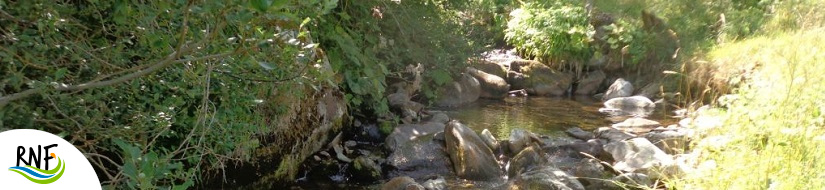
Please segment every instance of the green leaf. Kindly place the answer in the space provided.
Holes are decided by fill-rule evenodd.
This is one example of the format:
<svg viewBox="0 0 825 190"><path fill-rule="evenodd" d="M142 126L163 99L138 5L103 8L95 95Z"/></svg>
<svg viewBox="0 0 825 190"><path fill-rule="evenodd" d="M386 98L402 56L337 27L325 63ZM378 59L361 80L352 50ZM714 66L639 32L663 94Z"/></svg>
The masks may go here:
<svg viewBox="0 0 825 190"><path fill-rule="evenodd" d="M55 73L55 80L59 80L63 79L67 71L67 69L65 68L62 68L58 69Z"/></svg>
<svg viewBox="0 0 825 190"><path fill-rule="evenodd" d="M272 0L251 0L250 2L250 6L254 9L260 12L266 12L272 3Z"/></svg>

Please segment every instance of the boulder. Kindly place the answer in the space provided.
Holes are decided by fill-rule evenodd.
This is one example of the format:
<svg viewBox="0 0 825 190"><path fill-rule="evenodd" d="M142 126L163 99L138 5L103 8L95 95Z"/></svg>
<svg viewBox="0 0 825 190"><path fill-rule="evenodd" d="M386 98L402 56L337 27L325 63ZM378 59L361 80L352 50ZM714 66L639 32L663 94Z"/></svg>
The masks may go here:
<svg viewBox="0 0 825 190"><path fill-rule="evenodd" d="M617 79L610 85L608 89L605 93L602 99L604 101L609 100L615 98L623 97L627 97L632 95L634 90L633 85L629 82L623 79L624 78L620 78L618 79Z"/></svg>
<svg viewBox="0 0 825 190"><path fill-rule="evenodd" d="M484 129L481 133L481 136L480 136L485 143L491 150L497 150L499 147L499 143L496 139L488 129Z"/></svg>
<svg viewBox="0 0 825 190"><path fill-rule="evenodd" d="M595 135L591 132L585 131L578 127L573 127L566 130L565 129L565 133L572 137L582 140L587 140L595 138Z"/></svg>
<svg viewBox="0 0 825 190"><path fill-rule="evenodd" d="M425 190L425 188L419 184L415 182L415 180L409 177L404 176L402 177L397 177L393 178L381 186L381 190Z"/></svg>
<svg viewBox="0 0 825 190"><path fill-rule="evenodd" d="M611 154L613 158L616 162L613 167L614 168L621 171L631 172L642 171L646 172L661 166L669 165L673 163L673 158L644 138L635 138L627 140L609 143L604 146L605 151Z"/></svg>
<svg viewBox="0 0 825 190"><path fill-rule="evenodd" d="M581 95L591 95L595 93L601 85L603 81L604 81L606 77L605 73L600 70L598 70L587 73L584 78L580 80L576 90L574 94Z"/></svg>
<svg viewBox="0 0 825 190"><path fill-rule="evenodd" d="M611 125L614 128L629 132L640 134L641 133L645 133L649 132L654 129L661 126L659 122L637 117L629 118L622 122Z"/></svg>
<svg viewBox="0 0 825 190"><path fill-rule="evenodd" d="M474 102L479 98L481 90L480 84L478 80L468 74L462 74L460 78L456 81L448 84L442 87L439 91L439 98L435 102L436 105L442 107L456 107L468 104Z"/></svg>
<svg viewBox="0 0 825 190"><path fill-rule="evenodd" d="M513 182L509 189L514 190L519 190L523 189L527 190L534 189L542 189L565 190L584 190L584 186L576 179L560 169L549 166L542 166L544 167L539 167L525 173L520 174Z"/></svg>
<svg viewBox="0 0 825 190"><path fill-rule="evenodd" d="M484 181L495 179L501 177L501 171L493 153L479 136L468 127L454 120L448 123L444 133L445 139L445 146L448 154L452 162L455 173L460 177L466 179Z"/></svg>
<svg viewBox="0 0 825 190"><path fill-rule="evenodd" d="M508 83L510 83L512 89L526 89L529 94L543 96L559 96L564 95L573 83L573 75L555 70L537 61L525 60L513 60L509 62L510 68L514 73L508 73Z"/></svg>
<svg viewBox="0 0 825 190"><path fill-rule="evenodd" d="M512 178L535 167L541 166L546 164L548 160L543 154L539 152L541 150L533 146L531 146L524 149L511 159L509 165L507 169L508 177Z"/></svg>
<svg viewBox="0 0 825 190"><path fill-rule="evenodd" d="M503 79L508 77L507 76L507 70L504 65L491 61L484 60L480 60L478 61L474 61L471 65L479 70L489 74L497 76Z"/></svg>
<svg viewBox="0 0 825 190"><path fill-rule="evenodd" d="M382 178L382 168L371 159L366 156L360 156L354 160L353 165L353 170L352 174L354 179L365 181L374 181Z"/></svg>
<svg viewBox="0 0 825 190"><path fill-rule="evenodd" d="M451 165L442 141L435 140L433 134L421 136L415 139L406 141L395 148L387 159L387 164L393 168L388 173L388 177L402 176L406 176L421 180L426 179L434 175L439 175L446 176L452 174Z"/></svg>
<svg viewBox="0 0 825 190"><path fill-rule="evenodd" d="M482 98L497 99L501 99L507 96L510 88L510 85L502 78L498 76L487 73L474 68L469 67L466 69L467 73L473 76L479 81L481 89L480 96Z"/></svg>
<svg viewBox="0 0 825 190"><path fill-rule="evenodd" d="M619 175L612 178L611 180L628 186L632 188L633 189L645 189L652 188L653 184L653 180L647 175L640 173L624 173ZM615 186L617 185L613 184L611 184Z"/></svg>

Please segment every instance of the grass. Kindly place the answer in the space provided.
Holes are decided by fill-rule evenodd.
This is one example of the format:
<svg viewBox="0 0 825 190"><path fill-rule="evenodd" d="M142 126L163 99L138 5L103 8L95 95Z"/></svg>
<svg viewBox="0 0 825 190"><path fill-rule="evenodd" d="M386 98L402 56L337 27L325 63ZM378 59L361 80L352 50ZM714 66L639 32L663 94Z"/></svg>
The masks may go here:
<svg viewBox="0 0 825 190"><path fill-rule="evenodd" d="M683 178L670 181L673 187L680 189L825 189L825 147L825 116L825 34L825 28L820 27L794 32L768 35L720 45L707 54L711 65L733 67L751 64L755 66L738 88L732 90L735 100L718 104L727 109L716 114L725 121L722 126L700 133L701 137L725 136L729 138L729 143L712 147L699 146L694 149L699 155L699 163L715 163L715 167L688 173Z"/></svg>

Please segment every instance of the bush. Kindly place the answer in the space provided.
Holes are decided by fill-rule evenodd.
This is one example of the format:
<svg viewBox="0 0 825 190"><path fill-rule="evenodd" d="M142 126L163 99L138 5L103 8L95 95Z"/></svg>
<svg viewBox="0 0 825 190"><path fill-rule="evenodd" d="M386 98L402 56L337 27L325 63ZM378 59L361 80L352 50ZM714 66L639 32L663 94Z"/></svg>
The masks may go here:
<svg viewBox="0 0 825 190"><path fill-rule="evenodd" d="M542 3L534 2L526 3L511 13L511 19L508 23L508 27L505 31L505 38L507 42L516 47L519 52L529 57L534 57L539 59L553 62L570 61L580 61L589 59L595 50L589 44L593 32L593 28L588 22L587 13L583 6L569 1L555 1Z"/></svg>

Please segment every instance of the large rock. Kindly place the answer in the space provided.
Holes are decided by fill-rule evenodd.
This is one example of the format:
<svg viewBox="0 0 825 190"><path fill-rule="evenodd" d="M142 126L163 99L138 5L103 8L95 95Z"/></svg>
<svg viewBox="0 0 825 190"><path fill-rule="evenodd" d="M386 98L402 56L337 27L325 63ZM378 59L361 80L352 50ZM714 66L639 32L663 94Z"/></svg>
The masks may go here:
<svg viewBox="0 0 825 190"><path fill-rule="evenodd" d="M629 82L623 79L624 78L619 78L614 81L610 86L603 96L602 100L609 100L615 98L623 97L627 97L632 95L634 90L633 85Z"/></svg>
<svg viewBox="0 0 825 190"><path fill-rule="evenodd" d="M596 70L588 73L585 76L579 83L575 92L575 94L580 95L591 95L595 93L601 85L603 81L604 81L606 77L605 73L600 70Z"/></svg>
<svg viewBox="0 0 825 190"><path fill-rule="evenodd" d="M464 105L470 103L475 102L479 98L481 90L480 84L478 80L474 77L468 74L462 74L460 78L456 81L448 84L442 87L439 92L439 98L435 102L437 106L444 107L456 107Z"/></svg>
<svg viewBox="0 0 825 190"><path fill-rule="evenodd" d="M572 173L583 185L588 186L592 184L596 184L600 182L604 179L612 176L612 174L606 171L604 167L598 160L587 158L580 160L573 169Z"/></svg>
<svg viewBox="0 0 825 190"><path fill-rule="evenodd" d="M472 63L472 67L477 68L477 69L489 74L497 76L503 78L501 79L507 78L507 70L504 65L492 61L484 60L479 60Z"/></svg>
<svg viewBox="0 0 825 190"><path fill-rule="evenodd" d="M564 95L573 83L573 75L566 73L557 71L537 61L523 60L513 60L509 62L510 70L514 73L508 73L508 83L510 83L512 89L526 89L528 93L541 96L559 96Z"/></svg>
<svg viewBox="0 0 825 190"><path fill-rule="evenodd" d="M476 78L479 82L481 87L480 97L483 98L497 99L501 99L507 96L510 88L510 85L502 78L498 76L487 73L474 68L468 67L466 72Z"/></svg>
<svg viewBox="0 0 825 190"><path fill-rule="evenodd" d="M555 190L584 190L584 186L572 176L561 170L550 166L542 166L544 167L539 167L525 173L520 174L514 181L512 185L509 189L514 190L548 189Z"/></svg>
<svg viewBox="0 0 825 190"><path fill-rule="evenodd" d="M531 146L524 149L511 159L509 165L507 169L508 177L512 178L535 167L541 166L547 164L547 158L539 151L542 151L534 146Z"/></svg>
<svg viewBox="0 0 825 190"><path fill-rule="evenodd" d="M639 171L648 172L659 167L673 164L673 158L657 147L645 138L635 138L627 140L609 143L603 148L610 153L616 162L613 167L619 171L634 172Z"/></svg>
<svg viewBox="0 0 825 190"><path fill-rule="evenodd" d="M425 190L425 188L419 184L415 182L415 180L409 177L404 176L402 177L397 177L393 178L386 183L382 185L381 190Z"/></svg>
<svg viewBox="0 0 825 190"><path fill-rule="evenodd" d="M649 132L654 129L661 126L659 122L637 117L629 118L622 122L611 125L614 128L630 132L639 134L640 133L645 133Z"/></svg>
<svg viewBox="0 0 825 190"><path fill-rule="evenodd" d="M447 186L445 178L440 176L437 178L428 180L423 183L422 184L426 190L446 190L448 189Z"/></svg>
<svg viewBox="0 0 825 190"><path fill-rule="evenodd" d="M443 142L434 139L434 134L422 136L412 140L406 141L395 148L387 159L387 164L393 167L388 173L389 177L400 176L408 176L416 179L423 180L435 175L446 176L452 174L451 165L449 161L449 157L446 152Z"/></svg>
<svg viewBox="0 0 825 190"><path fill-rule="evenodd" d="M465 179L485 181L495 179L501 177L501 171L493 153L479 136L469 128L455 120L448 123L444 133L447 152L452 162L455 173L460 177Z"/></svg>

